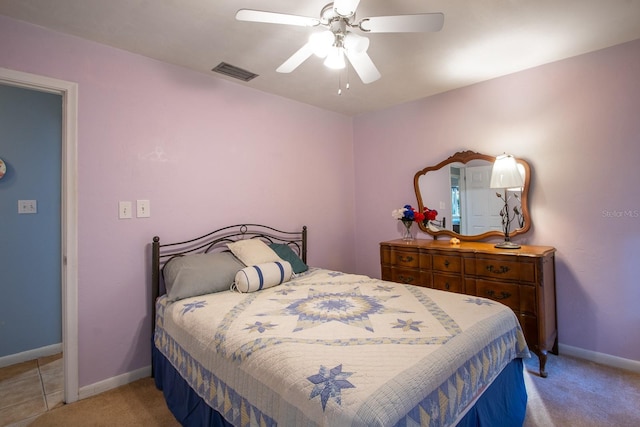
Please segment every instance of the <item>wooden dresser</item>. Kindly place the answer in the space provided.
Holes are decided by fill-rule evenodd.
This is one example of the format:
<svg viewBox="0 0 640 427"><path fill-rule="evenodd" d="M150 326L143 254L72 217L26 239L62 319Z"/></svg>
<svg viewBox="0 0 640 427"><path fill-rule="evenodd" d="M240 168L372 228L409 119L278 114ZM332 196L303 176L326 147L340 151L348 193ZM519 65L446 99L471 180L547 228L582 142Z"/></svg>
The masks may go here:
<svg viewBox="0 0 640 427"><path fill-rule="evenodd" d="M547 377L545 368L548 350L557 355L557 335L555 285L555 248L547 246L523 246L519 249L496 249L492 243L476 242L463 242L454 246L447 241L419 239L411 241L395 240L380 243L382 279L386 280L489 298L500 302L510 307L518 317L529 347L539 358L540 376Z"/></svg>

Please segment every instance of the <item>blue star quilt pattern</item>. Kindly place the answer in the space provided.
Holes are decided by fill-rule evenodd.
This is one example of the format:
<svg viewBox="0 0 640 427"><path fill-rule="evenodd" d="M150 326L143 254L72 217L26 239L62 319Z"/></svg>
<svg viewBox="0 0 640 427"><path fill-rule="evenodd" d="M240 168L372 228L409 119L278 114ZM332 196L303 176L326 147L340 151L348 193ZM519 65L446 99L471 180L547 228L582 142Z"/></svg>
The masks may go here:
<svg viewBox="0 0 640 427"><path fill-rule="evenodd" d="M380 426L411 425L435 426L454 425L464 411L510 361L517 357L528 357L528 350L516 316L506 306L486 299L383 281L363 276L314 268L278 286L252 293L219 292L169 303L162 297L158 302L155 344L203 399L236 426L269 425L376 425Z"/></svg>

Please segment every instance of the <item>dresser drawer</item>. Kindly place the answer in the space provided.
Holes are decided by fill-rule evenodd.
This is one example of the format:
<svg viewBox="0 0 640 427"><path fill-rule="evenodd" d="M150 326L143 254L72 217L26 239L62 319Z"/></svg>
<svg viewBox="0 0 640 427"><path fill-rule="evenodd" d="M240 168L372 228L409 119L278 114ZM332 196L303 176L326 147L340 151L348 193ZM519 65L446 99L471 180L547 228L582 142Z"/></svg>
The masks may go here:
<svg viewBox="0 0 640 427"><path fill-rule="evenodd" d="M459 273L463 270L461 268L462 264L461 258L459 256L439 254L433 254L433 270L442 272Z"/></svg>
<svg viewBox="0 0 640 427"><path fill-rule="evenodd" d="M416 250L410 251L412 250L403 251L405 250L395 250L391 252L391 263L396 266L401 267L414 268L418 268L420 264L419 252Z"/></svg>
<svg viewBox="0 0 640 427"><path fill-rule="evenodd" d="M498 301L508 306L516 312L520 310L519 288L517 285L494 282L482 280L476 280L476 291L478 296Z"/></svg>
<svg viewBox="0 0 640 427"><path fill-rule="evenodd" d="M482 277L502 279L503 280L512 280L528 282L532 283L535 282L535 265L532 263L521 262L509 260L505 260L500 258L488 259L479 258L475 260L475 266L471 266L476 270L472 274Z"/></svg>
<svg viewBox="0 0 640 427"><path fill-rule="evenodd" d="M476 295L498 301L508 306L517 313L521 313L536 314L535 295L535 287L526 285L519 285L515 283L502 282L482 280L476 280Z"/></svg>
<svg viewBox="0 0 640 427"><path fill-rule="evenodd" d="M393 268L391 270L391 281L399 283L421 286L430 286L430 281L426 274L422 273L417 269Z"/></svg>
<svg viewBox="0 0 640 427"><path fill-rule="evenodd" d="M462 284L462 280L461 276L454 276L443 274L433 273L433 285L432 287L436 289L454 292L461 293L463 292Z"/></svg>

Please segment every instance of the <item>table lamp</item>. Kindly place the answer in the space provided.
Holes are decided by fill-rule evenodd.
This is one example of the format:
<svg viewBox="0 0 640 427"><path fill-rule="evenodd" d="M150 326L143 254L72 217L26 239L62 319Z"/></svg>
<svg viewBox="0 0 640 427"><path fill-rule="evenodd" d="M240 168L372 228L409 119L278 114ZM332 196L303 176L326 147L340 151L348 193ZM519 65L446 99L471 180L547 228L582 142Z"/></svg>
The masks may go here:
<svg viewBox="0 0 640 427"><path fill-rule="evenodd" d="M495 245L496 248L509 249L517 249L521 247L518 244L510 241L509 233L511 221L511 216L509 210L507 189L522 188L524 185L524 180L518 168L516 159L511 155L504 154L496 157L492 170L490 184L490 188L495 189L503 189L504 195L497 191L496 196L500 198L504 201L504 205L500 212L501 219L504 236L504 241Z"/></svg>

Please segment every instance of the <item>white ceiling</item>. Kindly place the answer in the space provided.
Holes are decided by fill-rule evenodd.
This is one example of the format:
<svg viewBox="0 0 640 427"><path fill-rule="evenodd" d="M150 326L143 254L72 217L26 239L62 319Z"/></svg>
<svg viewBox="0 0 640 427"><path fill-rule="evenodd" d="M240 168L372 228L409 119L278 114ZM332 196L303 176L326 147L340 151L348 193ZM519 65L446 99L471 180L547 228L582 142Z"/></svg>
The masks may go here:
<svg viewBox="0 0 640 427"><path fill-rule="evenodd" d="M277 73L275 69L304 44L310 34L319 29L235 21L237 9L246 8L317 17L327 0L0 0L0 14L181 66L256 89L349 115L380 109L547 63L640 38L640 0L362 0L357 11L357 20L370 16L441 12L445 15L444 28L438 33L370 34L369 54L382 75L381 79L367 85L362 84L353 70L349 73L350 89L338 95L339 73L323 66L321 60L313 56L290 74ZM257 78L246 83L210 72L212 68L223 61L258 74ZM342 70L341 79L343 87L347 76Z"/></svg>

